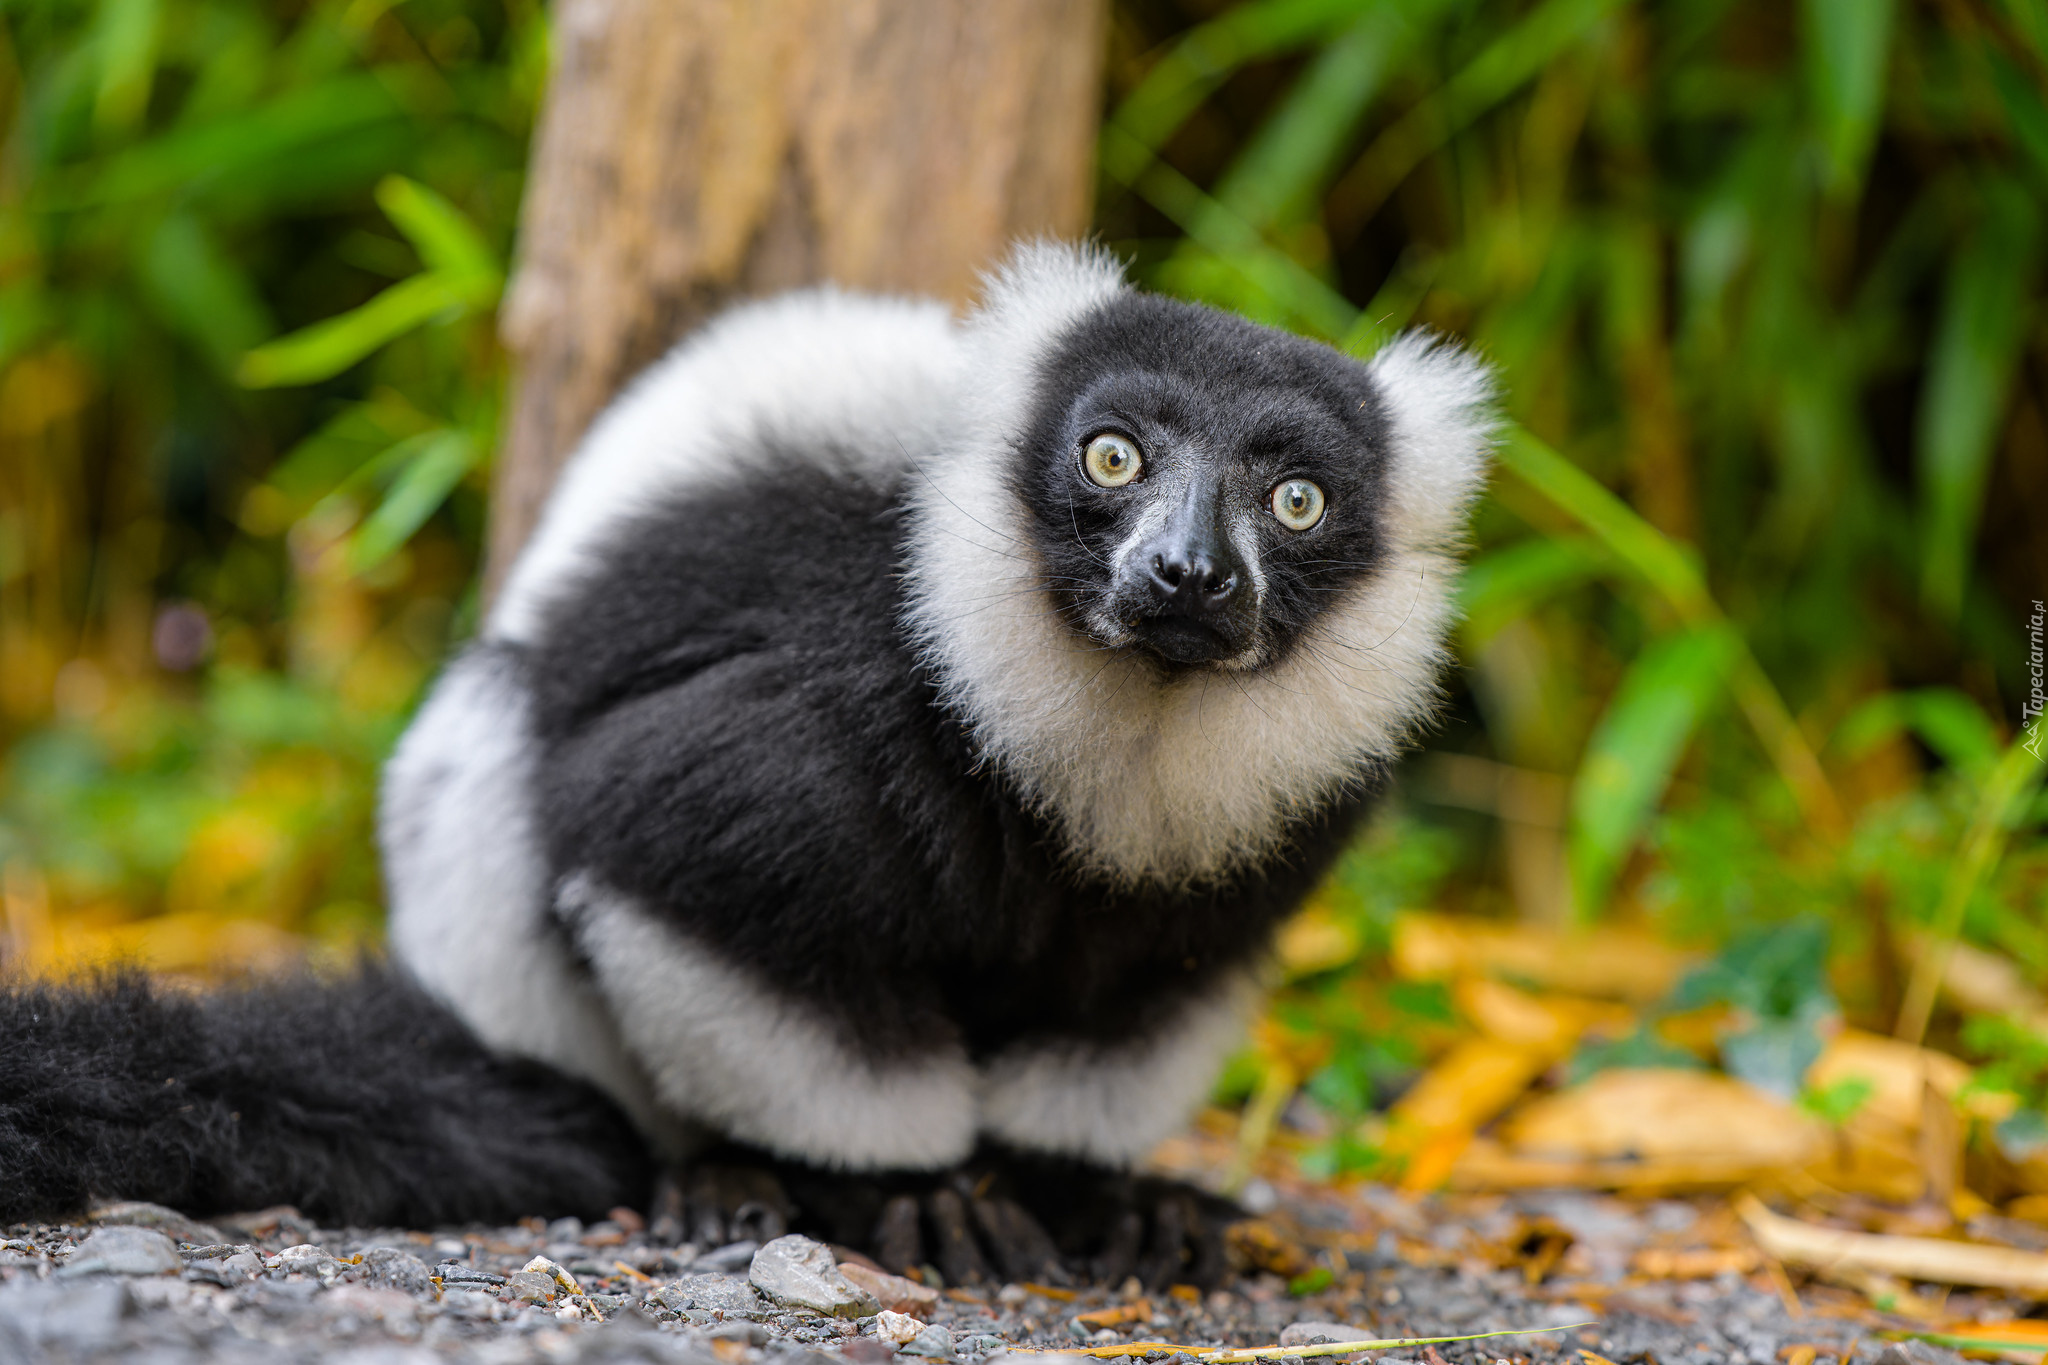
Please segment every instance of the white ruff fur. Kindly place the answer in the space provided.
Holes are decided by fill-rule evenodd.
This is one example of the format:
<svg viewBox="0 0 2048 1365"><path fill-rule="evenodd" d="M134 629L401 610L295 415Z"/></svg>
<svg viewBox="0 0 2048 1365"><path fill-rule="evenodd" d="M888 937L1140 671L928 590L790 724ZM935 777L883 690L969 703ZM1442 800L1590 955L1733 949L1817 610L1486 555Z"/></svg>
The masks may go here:
<svg viewBox="0 0 2048 1365"><path fill-rule="evenodd" d="M1290 820L1317 810L1374 761L1393 757L1436 703L1444 636L1453 619L1457 535L1484 474L1492 438L1491 380L1484 366L1462 351L1411 332L1387 347L1369 365L1390 419L1386 562L1380 571L1326 611L1288 657L1265 669L1197 672L1164 681L1143 660L1109 653L1058 620L1025 532L1027 513L1006 478L1014 438L1032 401L1031 367L1074 323L1125 289L1114 263L1093 253L1043 245L1021 251L993 282L983 310L967 322L968 368L979 380L963 398L962 437L914 483L908 617L951 704L967 719L983 753L1058 825L1074 858L1114 880L1182 883L1230 874L1274 852Z"/></svg>

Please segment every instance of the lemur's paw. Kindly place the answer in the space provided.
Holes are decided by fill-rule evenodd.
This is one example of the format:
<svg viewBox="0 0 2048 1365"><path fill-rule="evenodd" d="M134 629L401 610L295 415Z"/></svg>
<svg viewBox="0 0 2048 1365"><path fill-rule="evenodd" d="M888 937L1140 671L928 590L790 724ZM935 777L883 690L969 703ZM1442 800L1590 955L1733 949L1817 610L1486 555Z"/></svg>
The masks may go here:
<svg viewBox="0 0 2048 1365"><path fill-rule="evenodd" d="M1179 1282L1205 1289L1217 1286L1228 1272L1221 1232L1240 1213L1226 1201L1180 1183L1106 1170L1069 1161L986 1150L961 1168L934 1178L928 1188L897 1193L884 1203L869 1242L878 1261L896 1272L930 1264L950 1283L969 1284L998 1280L1066 1285L1081 1279L1115 1286L1135 1275L1148 1290L1161 1291Z"/></svg>
<svg viewBox="0 0 2048 1365"><path fill-rule="evenodd" d="M691 1163L678 1176L667 1197L673 1204L680 1237L706 1251L744 1241L765 1243L788 1232L796 1209L775 1170L765 1162L748 1159L747 1154L720 1152Z"/></svg>

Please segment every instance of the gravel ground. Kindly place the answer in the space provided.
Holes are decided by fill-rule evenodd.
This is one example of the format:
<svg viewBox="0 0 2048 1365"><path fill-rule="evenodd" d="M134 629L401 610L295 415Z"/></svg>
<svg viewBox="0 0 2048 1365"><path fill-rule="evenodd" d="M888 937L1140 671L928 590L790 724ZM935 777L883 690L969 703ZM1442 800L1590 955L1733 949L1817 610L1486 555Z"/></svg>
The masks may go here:
<svg viewBox="0 0 2048 1365"><path fill-rule="evenodd" d="M1424 1336L1592 1322L1588 1327L1365 1357L1392 1362L1585 1362L1585 1351L1625 1365L1800 1361L1933 1365L1961 1358L1920 1344L1891 1348L1869 1334L1885 1323L1850 1295L1816 1286L1799 1290L1798 1317L1767 1275L1651 1280L1629 1270L1642 1247L1683 1248L1722 1215L1687 1203L1630 1201L1566 1192L1461 1201L1408 1201L1371 1186L1352 1195L1280 1193L1256 1183L1249 1202L1267 1212L1232 1238L1244 1271L1227 1288L1202 1296L1187 1288L1144 1300L1135 1286L1070 1294L1023 1286L951 1291L916 1309L917 1324L877 1315L846 1320L777 1305L751 1286L752 1243L708 1251L654 1244L630 1215L586 1228L575 1221L438 1232L314 1228L287 1209L198 1224L151 1205L107 1206L87 1225L16 1225L0 1240L0 1363L318 1362L330 1365L436 1365L440 1362L684 1361L712 1365L882 1365L918 1323L944 1328L902 1343L902 1355L975 1362L1006 1351L1143 1341L1242 1346L1384 1336ZM1299 1295L1271 1267L1294 1273Z"/></svg>

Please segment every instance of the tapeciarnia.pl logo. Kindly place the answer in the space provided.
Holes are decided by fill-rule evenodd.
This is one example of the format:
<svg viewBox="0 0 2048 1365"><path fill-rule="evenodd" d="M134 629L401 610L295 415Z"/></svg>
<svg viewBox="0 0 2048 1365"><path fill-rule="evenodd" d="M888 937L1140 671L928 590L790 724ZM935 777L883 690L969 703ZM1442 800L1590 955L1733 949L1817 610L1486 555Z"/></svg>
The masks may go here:
<svg viewBox="0 0 2048 1365"><path fill-rule="evenodd" d="M2048 604L2036 599L2029 622L2030 649L2028 659L2030 678L2030 693L2023 706L2022 727L2025 750L2039 761L2044 757L2044 737L2043 714L2048 708L2048 689L2044 689L2044 680L2048 680L2048 665L2044 665L2044 621L2048 621Z"/></svg>

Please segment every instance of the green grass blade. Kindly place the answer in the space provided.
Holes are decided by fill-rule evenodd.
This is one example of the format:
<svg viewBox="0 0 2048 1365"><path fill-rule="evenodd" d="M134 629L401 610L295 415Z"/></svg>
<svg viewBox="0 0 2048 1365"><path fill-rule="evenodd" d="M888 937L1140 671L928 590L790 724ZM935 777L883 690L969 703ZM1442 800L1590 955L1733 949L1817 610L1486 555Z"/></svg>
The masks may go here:
<svg viewBox="0 0 2048 1365"><path fill-rule="evenodd" d="M459 210L437 193L406 177L393 175L382 180L376 188L377 202L394 224L406 235L429 268L454 279L473 282L479 293L494 297L501 277L500 265L481 233ZM478 303L490 301L480 296Z"/></svg>
<svg viewBox="0 0 2048 1365"><path fill-rule="evenodd" d="M2015 738L1982 788L1972 822L1946 872L1941 900L1935 915L1934 942L1916 959L1896 1029L1897 1036L1915 1044L1924 1037L1933 1009L1936 994L1954 947L1961 935L1970 902L1995 867L2012 831L2023 822L2031 807L2033 795L2048 773L2048 761L2038 728Z"/></svg>
<svg viewBox="0 0 2048 1365"><path fill-rule="evenodd" d="M1622 0L1546 0L1494 40L1442 86L1384 131L1343 177L1343 191L1357 217L1368 217L1418 164L1457 133L1520 89L1569 48L1588 37Z"/></svg>
<svg viewBox="0 0 2048 1365"><path fill-rule="evenodd" d="M124 132L138 124L146 113L154 81L162 22L162 0L103 0L95 25L100 74L94 102L93 122L101 132Z"/></svg>
<svg viewBox="0 0 2048 1365"><path fill-rule="evenodd" d="M1530 538L1473 560L1460 578L1460 604L1463 618L1462 635L1468 650L1477 650L1504 626L1525 615L1540 602L1613 569L1611 560L1590 537L1563 536Z"/></svg>
<svg viewBox="0 0 2048 1365"><path fill-rule="evenodd" d="M1724 687L1741 646L1730 627L1713 624L1674 633L1650 644L1631 664L1592 735L1573 783L1568 833L1568 852L1575 907L1582 920L1591 921L1604 905L1622 865L1651 818L1686 747L1711 701Z"/></svg>
<svg viewBox="0 0 2048 1365"><path fill-rule="evenodd" d="M1245 144L1215 188L1216 199L1254 227L1262 229L1303 216L1326 185L1366 109L1381 90L1389 73L1408 56L1427 24L1446 6L1448 0L1408 0L1376 6L1319 52L1270 117Z"/></svg>
<svg viewBox="0 0 2048 1365"><path fill-rule="evenodd" d="M446 500L477 461L477 448L464 431L447 427L412 440L418 446L399 471L383 499L350 537L346 558L352 572L363 573L377 566L398 550Z"/></svg>
<svg viewBox="0 0 2048 1365"><path fill-rule="evenodd" d="M432 272L399 282L359 307L284 336L246 353L236 375L246 387L258 388L312 383L336 375L393 339L439 315L473 306L473 296L464 284Z"/></svg>
<svg viewBox="0 0 2048 1365"><path fill-rule="evenodd" d="M1922 591L1928 605L1953 621L1959 613L1991 463L2029 319L2032 282L2038 268L2041 212L2035 199L2008 180L1988 185L1984 215L1972 240L1953 257L1935 331L1917 433L1919 474L1926 503Z"/></svg>
<svg viewBox="0 0 2048 1365"><path fill-rule="evenodd" d="M222 246L208 226L192 213L178 212L167 217L139 243L137 265L144 298L168 326L192 339L222 373L231 373L242 354L276 329L268 310L239 261Z"/></svg>
<svg viewBox="0 0 2048 1365"><path fill-rule="evenodd" d="M1826 159L1830 189L1838 195L1849 196L1859 189L1882 116L1894 7L1893 0L1804 0L1802 46L1808 97Z"/></svg>
<svg viewBox="0 0 2048 1365"><path fill-rule="evenodd" d="M1357 16L1358 0L1254 0L1234 7L1181 37L1107 119L1102 156L1103 169L1112 179L1128 184L1145 171L1159 150L1211 93L1244 63L1304 46Z"/></svg>

